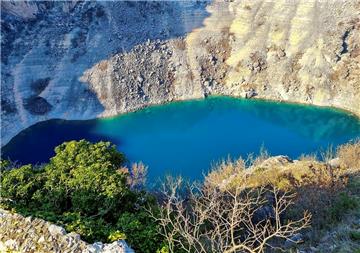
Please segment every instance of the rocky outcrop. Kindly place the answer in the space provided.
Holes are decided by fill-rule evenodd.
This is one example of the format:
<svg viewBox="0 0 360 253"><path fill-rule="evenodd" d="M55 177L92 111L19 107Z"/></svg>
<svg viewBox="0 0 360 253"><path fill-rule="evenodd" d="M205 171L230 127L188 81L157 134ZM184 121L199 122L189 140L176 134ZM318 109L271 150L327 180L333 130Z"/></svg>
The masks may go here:
<svg viewBox="0 0 360 253"><path fill-rule="evenodd" d="M13 214L7 211L0 209L0 252L35 252L39 253L62 252L101 253L133 253L134 251L123 241L118 241L108 244L104 244L100 242L89 244L81 240L80 236L74 232L68 233L61 227L52 224L41 219L29 217L24 217L18 214Z"/></svg>
<svg viewBox="0 0 360 253"><path fill-rule="evenodd" d="M2 57L3 66L2 71L2 145L21 130L36 122L53 118L80 119L109 116L131 111L153 104L159 104L175 100L201 98L211 95L225 95L249 98L259 98L342 108L360 116L360 1L215 1L207 6L207 15L203 6L192 2L122 2L80 3L65 7L59 4L38 5L39 13L31 25L25 26L11 15L15 10L6 16L5 50ZM60 13L65 13L62 18L65 25L59 29L46 24ZM56 40L43 35L48 31ZM42 34L45 38L40 40L36 33ZM22 48L18 52L10 48Z"/></svg>
<svg viewBox="0 0 360 253"><path fill-rule="evenodd" d="M211 14L204 22L204 26L195 30L182 39L177 39L140 45L129 53L121 54L100 63L85 72L81 80L87 83L98 96L105 109L101 115L112 115L154 103L162 103L168 101L203 97L209 95L226 95L250 98L262 98L280 101L286 101L342 108L360 115L360 54L358 54L360 43L359 2L280 2L245 1L246 2L216 2L207 8ZM149 85L160 91L156 94L147 90ZM124 93L129 91L137 93L134 97ZM136 81L141 74L141 82Z"/></svg>
<svg viewBox="0 0 360 253"><path fill-rule="evenodd" d="M330 2L312 1L278 1L274 2L246 1L239 3L232 3L228 5L234 16L229 31L232 35L230 57L225 61L229 67L225 85L231 89L231 94L236 94L243 89L254 89L259 97L269 99L336 107L348 110L360 115L360 56L359 52L360 42L359 32L360 28L360 1L334 1Z"/></svg>

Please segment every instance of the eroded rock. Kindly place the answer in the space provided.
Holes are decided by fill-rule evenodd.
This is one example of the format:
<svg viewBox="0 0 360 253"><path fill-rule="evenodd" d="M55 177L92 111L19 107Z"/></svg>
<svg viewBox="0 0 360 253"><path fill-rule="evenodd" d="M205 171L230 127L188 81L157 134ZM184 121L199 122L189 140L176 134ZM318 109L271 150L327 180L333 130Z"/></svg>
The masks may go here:
<svg viewBox="0 0 360 253"><path fill-rule="evenodd" d="M67 252L116 253L133 253L134 251L127 245L125 241L116 241L110 244L104 244L100 242L92 244L89 244L81 240L80 235L74 232L66 233L65 229L61 227L38 218L24 217L18 214L13 214L7 211L0 209L0 252L7 252L11 251L22 252L37 252L41 253L58 252Z"/></svg>

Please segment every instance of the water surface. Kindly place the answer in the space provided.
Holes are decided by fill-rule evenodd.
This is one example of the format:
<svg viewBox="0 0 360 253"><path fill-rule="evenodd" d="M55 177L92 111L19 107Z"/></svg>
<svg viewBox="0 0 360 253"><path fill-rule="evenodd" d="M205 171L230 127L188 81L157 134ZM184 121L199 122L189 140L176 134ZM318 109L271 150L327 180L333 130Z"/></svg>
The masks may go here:
<svg viewBox="0 0 360 253"><path fill-rule="evenodd" d="M25 130L18 135L7 145L3 149L2 154L4 158L9 157L22 163L36 163L47 162L49 158L54 155L53 148L64 141L86 139L93 141L105 140L113 142L127 157L131 161L142 161L149 166L149 177L152 182L167 173L176 174L181 174L192 179L198 179L202 177L202 172L207 171L212 163L229 156L234 158L252 153L257 153L263 144L272 155L284 154L296 158L303 153L312 153L325 148L331 144L335 146L360 136L360 121L355 117L341 111L327 108L253 100L247 100L223 97L214 97L209 99L173 103L165 105L152 107L136 112L112 118L86 121L73 121L55 120L39 123Z"/></svg>

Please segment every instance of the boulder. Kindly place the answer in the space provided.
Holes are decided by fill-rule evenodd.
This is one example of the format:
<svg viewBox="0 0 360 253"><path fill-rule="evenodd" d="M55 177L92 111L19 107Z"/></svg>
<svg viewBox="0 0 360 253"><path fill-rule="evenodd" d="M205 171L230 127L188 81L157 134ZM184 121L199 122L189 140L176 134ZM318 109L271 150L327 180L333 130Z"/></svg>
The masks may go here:
<svg viewBox="0 0 360 253"><path fill-rule="evenodd" d="M290 163L293 163L293 160L292 160L287 156L280 155L278 156L271 157L267 159L255 167L266 168L272 168L276 166L283 166Z"/></svg>
<svg viewBox="0 0 360 253"><path fill-rule="evenodd" d="M257 95L256 91L254 90L256 89L250 89L248 90L247 90L241 93L241 96L248 99L249 98L251 98Z"/></svg>
<svg viewBox="0 0 360 253"><path fill-rule="evenodd" d="M328 163L332 168L339 168L341 164L341 162L339 158L336 158L329 160Z"/></svg>
<svg viewBox="0 0 360 253"><path fill-rule="evenodd" d="M52 236L65 235L66 233L65 229L59 226L55 225L51 224L53 225L50 225L48 229L50 233Z"/></svg>
<svg viewBox="0 0 360 253"><path fill-rule="evenodd" d="M103 253L134 253L134 251L129 247L128 246L125 241L122 240L118 240L110 244L106 244L104 248Z"/></svg>

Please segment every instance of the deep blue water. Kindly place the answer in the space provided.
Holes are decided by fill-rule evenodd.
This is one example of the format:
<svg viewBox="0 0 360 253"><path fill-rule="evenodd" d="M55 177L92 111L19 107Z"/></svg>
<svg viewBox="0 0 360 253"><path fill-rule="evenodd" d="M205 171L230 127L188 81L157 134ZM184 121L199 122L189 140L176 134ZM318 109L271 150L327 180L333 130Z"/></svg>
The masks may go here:
<svg viewBox="0 0 360 253"><path fill-rule="evenodd" d="M9 157L22 163L37 163L46 162L54 154L53 149L56 145L68 140L87 139L91 141L108 140L117 145L118 149L124 153L130 161L142 161L149 166L149 178L151 182L168 173L179 174L192 179L198 179L202 177L202 173L210 168L211 164L223 158L245 156L250 153L257 153L263 144L272 155L285 154L295 159L303 153L312 153L322 149L326 149L331 143L335 146L360 136L360 121L355 117L341 111L327 108L270 102L255 100L247 100L223 97L214 97L209 99L173 103L165 105L152 107L136 112L112 118L86 121L73 121L55 120L39 123L23 131L4 147L2 153L3 158Z"/></svg>

